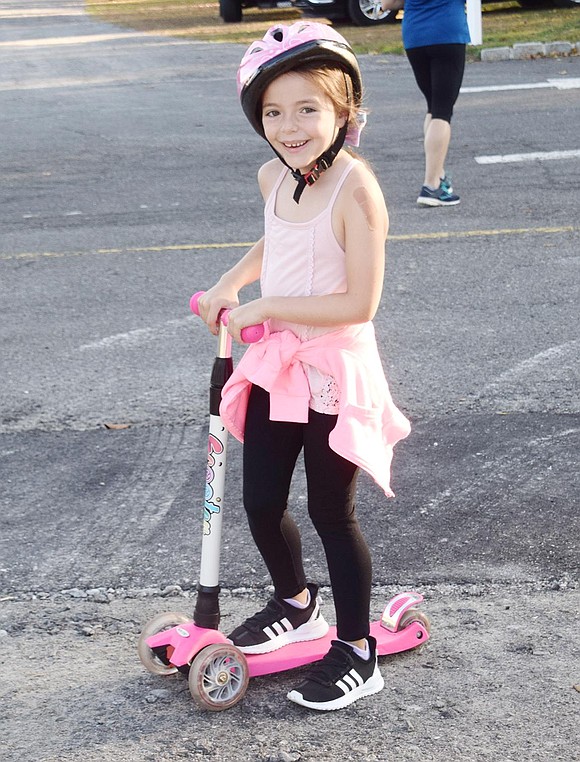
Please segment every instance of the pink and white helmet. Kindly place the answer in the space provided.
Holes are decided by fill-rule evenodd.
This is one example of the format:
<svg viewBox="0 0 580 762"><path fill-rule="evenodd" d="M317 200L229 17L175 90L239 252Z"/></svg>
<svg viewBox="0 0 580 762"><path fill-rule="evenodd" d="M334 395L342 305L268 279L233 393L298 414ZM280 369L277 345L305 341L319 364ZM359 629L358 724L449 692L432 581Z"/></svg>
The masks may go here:
<svg viewBox="0 0 580 762"><path fill-rule="evenodd" d="M264 91L275 78L297 67L311 64L332 65L337 66L350 75L353 87L353 95L356 105L360 106L362 99L362 79L356 56L345 38L328 25L316 22L299 21L289 25L273 25L265 34L263 38L250 44L243 57L238 69L237 78L238 92L243 110L251 124L258 134L264 138L261 111L261 101Z"/></svg>

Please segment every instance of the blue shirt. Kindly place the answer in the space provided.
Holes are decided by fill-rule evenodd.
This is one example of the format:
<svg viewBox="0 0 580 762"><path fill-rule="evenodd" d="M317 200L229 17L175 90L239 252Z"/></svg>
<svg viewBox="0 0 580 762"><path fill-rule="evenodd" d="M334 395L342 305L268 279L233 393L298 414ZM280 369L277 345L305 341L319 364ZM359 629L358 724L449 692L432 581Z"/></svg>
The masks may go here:
<svg viewBox="0 0 580 762"><path fill-rule="evenodd" d="M441 44L461 43L465 44L470 42L470 38L465 7L465 0L405 0L402 28L403 45L405 49Z"/></svg>

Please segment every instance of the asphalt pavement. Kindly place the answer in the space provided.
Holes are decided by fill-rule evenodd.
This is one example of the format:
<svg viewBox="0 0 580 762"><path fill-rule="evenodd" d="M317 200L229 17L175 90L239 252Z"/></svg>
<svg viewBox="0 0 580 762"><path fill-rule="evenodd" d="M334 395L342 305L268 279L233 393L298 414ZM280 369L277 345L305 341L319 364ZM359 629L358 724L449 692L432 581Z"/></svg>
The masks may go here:
<svg viewBox="0 0 580 762"><path fill-rule="evenodd" d="M0 3L0 485L0 572L4 638L26 631L27 601L83 601L98 594L111 602L139 596L164 607L162 592L172 585L187 600L197 581L205 462L208 385L215 343L188 311L189 294L209 286L261 234L262 206L255 178L258 166L271 155L244 120L235 93L235 70L244 47L149 36L98 22L85 15L81 0ZM397 447L393 468L394 500L388 502L366 477L361 480L358 511L372 544L376 590L419 589L429 591L436 611L445 597L512 595L538 613L537 594L552 591L554 609L578 620L580 407L578 313L580 57L468 64L454 119L449 165L461 206L427 211L414 205L422 178L422 102L405 58L363 55L361 62L370 116L361 146L384 187L391 217L385 292L375 324L394 398L413 423L412 435ZM253 597L269 584L245 526L239 491L240 447L231 444L222 561L224 589ZM564 703L567 720L556 752L538 727L523 758L517 745L501 758L572 760L578 748L566 729L578 711L578 626L572 629L570 679ZM313 579L329 584L320 546L305 517L305 485L299 471L292 494ZM60 748L52 734L44 757L37 747L16 746L18 758L89 759L80 743ZM490 731L470 753L446 746L424 759L484 760L494 747ZM354 759L396 759L370 745ZM284 759L283 748L270 758L238 749L232 759ZM138 746L117 754L116 759L146 759ZM217 747L205 756L228 760L227 753ZM400 747L397 759L418 759Z"/></svg>

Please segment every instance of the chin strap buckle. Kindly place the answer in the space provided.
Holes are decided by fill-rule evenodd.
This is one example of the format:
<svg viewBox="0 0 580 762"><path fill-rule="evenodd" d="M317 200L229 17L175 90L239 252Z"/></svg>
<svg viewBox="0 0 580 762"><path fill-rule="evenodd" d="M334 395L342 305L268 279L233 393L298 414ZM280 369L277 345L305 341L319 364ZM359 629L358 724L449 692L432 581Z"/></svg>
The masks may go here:
<svg viewBox="0 0 580 762"><path fill-rule="evenodd" d="M315 166L310 170L303 175L303 178L306 184L310 186L313 185L320 175L320 170Z"/></svg>
<svg viewBox="0 0 580 762"><path fill-rule="evenodd" d="M326 170L331 166L331 162L328 162L325 158L321 158L316 163L313 168L304 174L303 177L307 185L311 186L319 178L321 173Z"/></svg>

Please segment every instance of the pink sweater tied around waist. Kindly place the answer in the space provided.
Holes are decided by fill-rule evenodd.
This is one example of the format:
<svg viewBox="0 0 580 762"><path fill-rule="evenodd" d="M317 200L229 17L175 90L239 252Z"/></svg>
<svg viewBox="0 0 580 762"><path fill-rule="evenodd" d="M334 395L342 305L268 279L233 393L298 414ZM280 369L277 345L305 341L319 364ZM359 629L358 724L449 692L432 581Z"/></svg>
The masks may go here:
<svg viewBox="0 0 580 762"><path fill-rule="evenodd" d="M341 392L336 426L329 435L329 445L339 455L367 471L389 497L395 496L390 486L390 468L394 443L410 434L410 423L393 403L378 352L373 324L369 322L361 325L350 326L304 341L289 330L270 333L261 341L249 346L223 389L219 415L229 432L243 443L246 414L251 384L258 385L270 393L270 420L307 423L309 409L310 389L303 363L312 366L323 373L334 377Z"/></svg>

